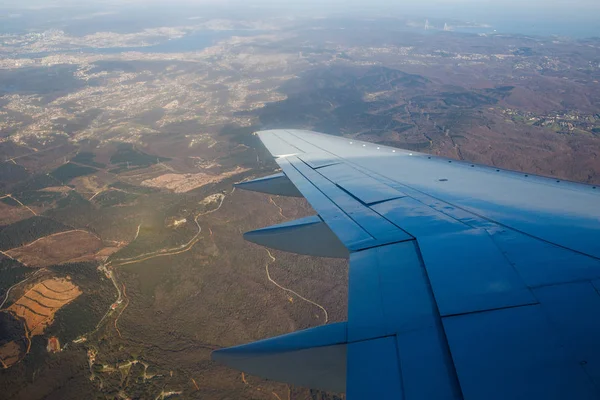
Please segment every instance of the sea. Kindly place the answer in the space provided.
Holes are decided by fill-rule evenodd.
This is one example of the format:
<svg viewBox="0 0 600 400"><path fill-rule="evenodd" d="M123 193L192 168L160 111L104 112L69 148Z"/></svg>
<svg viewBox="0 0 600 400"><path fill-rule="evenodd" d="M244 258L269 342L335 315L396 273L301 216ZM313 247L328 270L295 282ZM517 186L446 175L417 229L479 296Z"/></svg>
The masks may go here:
<svg viewBox="0 0 600 400"><path fill-rule="evenodd" d="M75 49L58 51L62 54L77 53L114 54L128 52L157 53L174 53L200 51L211 46L219 41L236 36L258 35L262 31L254 30L222 30L218 31L210 30L203 30L180 37L168 40L149 46L121 47L109 47L105 48L87 47L83 47ZM19 54L20 57L29 58L36 58L48 56L58 52L36 52L34 53Z"/></svg>

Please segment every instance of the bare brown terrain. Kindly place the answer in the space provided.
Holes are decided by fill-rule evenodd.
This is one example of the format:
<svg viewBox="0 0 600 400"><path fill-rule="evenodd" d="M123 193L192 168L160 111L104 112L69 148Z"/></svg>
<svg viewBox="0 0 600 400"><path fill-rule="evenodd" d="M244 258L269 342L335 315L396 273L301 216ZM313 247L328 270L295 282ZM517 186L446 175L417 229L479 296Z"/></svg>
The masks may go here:
<svg viewBox="0 0 600 400"><path fill-rule="evenodd" d="M102 240L89 232L82 230L73 230L55 234L41 238L24 246L6 251L6 253L15 259L28 266L40 268L56 264L60 264L72 261L93 260L95 255L102 249L103 245ZM106 256L107 251L99 253L99 256Z"/></svg>
<svg viewBox="0 0 600 400"><path fill-rule="evenodd" d="M217 175L203 173L187 174L167 174L161 175L155 178L145 180L140 183L143 186L168 189L176 193L184 193L199 187L212 183L219 182L232 176L240 174L249 170L248 168L237 167L233 170Z"/></svg>
<svg viewBox="0 0 600 400"><path fill-rule="evenodd" d="M30 288L9 307L2 311L10 314L17 318L23 325L24 338L9 341L0 346L0 363L5 370L14 365L30 352L32 343L32 337L42 335L48 326L52 324L56 312L82 294L81 290L67 278L53 278L43 280L35 284ZM60 350L58 339L54 338L56 344L53 348ZM25 343L24 346L18 342Z"/></svg>
<svg viewBox="0 0 600 400"><path fill-rule="evenodd" d="M14 222L24 219L32 215L31 211L19 206L11 206L0 202L0 225L7 225Z"/></svg>
<svg viewBox="0 0 600 400"><path fill-rule="evenodd" d="M48 340L47 345L47 351L55 353L61 351L60 343L58 338L54 337L50 337Z"/></svg>
<svg viewBox="0 0 600 400"><path fill-rule="evenodd" d="M73 189L67 186L55 186L53 187L49 187L41 189L41 191L47 192L60 193L67 193Z"/></svg>
<svg viewBox="0 0 600 400"><path fill-rule="evenodd" d="M9 341L11 342L6 343L0 347L0 363L4 369L8 368L15 364L20 359L21 353L21 347L18 343L14 341Z"/></svg>
<svg viewBox="0 0 600 400"><path fill-rule="evenodd" d="M47 326L51 324L55 313L61 308L82 294L81 290L67 279L57 278L53 278L37 283L31 288L12 305L7 310L24 321L27 335L29 337L42 334Z"/></svg>

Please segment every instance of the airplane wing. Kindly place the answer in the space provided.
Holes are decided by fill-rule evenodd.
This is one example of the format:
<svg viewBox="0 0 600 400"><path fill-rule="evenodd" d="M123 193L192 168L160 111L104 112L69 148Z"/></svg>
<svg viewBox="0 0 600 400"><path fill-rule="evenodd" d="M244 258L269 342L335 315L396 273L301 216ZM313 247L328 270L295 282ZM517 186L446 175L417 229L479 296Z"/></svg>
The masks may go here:
<svg viewBox="0 0 600 400"><path fill-rule="evenodd" d="M348 394L347 399L600 399L600 188L427 155L340 137L299 130L270 130L257 133L282 169L282 173L240 184L245 189L274 194L306 197L318 215L246 233L246 239L269 247L302 254L349 258L348 322L330 324L215 352L212 358L245 372L288 383Z"/></svg>

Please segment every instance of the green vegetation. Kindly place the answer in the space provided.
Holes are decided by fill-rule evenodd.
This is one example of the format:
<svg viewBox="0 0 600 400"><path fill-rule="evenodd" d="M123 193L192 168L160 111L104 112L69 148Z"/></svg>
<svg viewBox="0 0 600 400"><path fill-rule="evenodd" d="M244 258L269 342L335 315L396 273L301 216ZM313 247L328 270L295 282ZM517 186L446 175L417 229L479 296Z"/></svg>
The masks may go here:
<svg viewBox="0 0 600 400"><path fill-rule="evenodd" d="M138 186L119 181L109 185L109 187L125 191L132 192L138 194L149 194L159 192L159 189L148 187Z"/></svg>
<svg viewBox="0 0 600 400"><path fill-rule="evenodd" d="M30 268L26 267L18 261L8 258L0 258L0 299L0 303L3 300L7 290L13 285L18 282L24 279L30 274L35 271Z"/></svg>
<svg viewBox="0 0 600 400"><path fill-rule="evenodd" d="M22 166L14 164L10 162L4 162L0 164L0 189L1 189L15 183L25 180L29 175L25 168Z"/></svg>
<svg viewBox="0 0 600 400"><path fill-rule="evenodd" d="M117 175L124 172L138 170L146 167L148 166L130 166L124 165L117 168L115 168L108 170L109 173Z"/></svg>
<svg viewBox="0 0 600 400"><path fill-rule="evenodd" d="M72 341L81 335L94 330L97 324L108 309L111 303L115 300L116 292L110 280L97 270L97 263L72 263L49 267L59 276L69 276L74 284L82 290L83 294L66 306L60 309L55 315L54 322L47 330L46 335L50 336L54 335L60 337L64 343Z"/></svg>
<svg viewBox="0 0 600 400"><path fill-rule="evenodd" d="M133 257L137 255L155 251L158 249L163 249L176 248L189 242L198 232L196 224L192 222L193 216L192 214L185 216L189 222L177 229L169 228L165 226L166 210L161 210L157 209L152 217L144 220L141 226L138 238L110 257L116 259ZM161 265L164 260L158 259L156 262Z"/></svg>
<svg viewBox="0 0 600 400"><path fill-rule="evenodd" d="M496 88L483 90L483 92L487 95L488 95L492 96L496 98L504 98L508 96L512 93L514 86L502 86Z"/></svg>
<svg viewBox="0 0 600 400"><path fill-rule="evenodd" d="M78 165L71 163L66 164L62 165L50 173L51 176L55 178L62 183L66 183L75 178L81 176L92 174L98 171L94 168Z"/></svg>
<svg viewBox="0 0 600 400"><path fill-rule="evenodd" d="M95 154L90 152L79 152L71 161L81 164L82 164L97 168L104 168L107 166L104 164L95 162L94 160L95 158Z"/></svg>
<svg viewBox="0 0 600 400"><path fill-rule="evenodd" d="M535 55L535 53L532 48L528 47L521 47L513 51L513 54L517 56L531 56Z"/></svg>
<svg viewBox="0 0 600 400"><path fill-rule="evenodd" d="M447 92L441 94L443 102L448 106L452 106L470 108L474 108L479 106L497 104L497 99L487 96L475 93L470 92L466 92L456 93Z"/></svg>
<svg viewBox="0 0 600 400"><path fill-rule="evenodd" d="M53 121L54 128L58 130L62 131L66 133L70 136L89 127L96 117L97 118L103 111L99 109L91 109L79 114L78 112L77 117L70 119L62 118L58 118Z"/></svg>
<svg viewBox="0 0 600 400"><path fill-rule="evenodd" d="M45 236L70 229L69 227L52 219L40 216L37 216L16 222L7 226L0 231L0 250L6 250L20 246Z"/></svg>
<svg viewBox="0 0 600 400"><path fill-rule="evenodd" d="M60 192L33 191L28 191L20 193L18 198L23 204L28 205L46 205L51 204L59 200L64 197L64 194Z"/></svg>
<svg viewBox="0 0 600 400"><path fill-rule="evenodd" d="M135 121L144 126L151 126L157 122L165 115L165 111L162 107L158 107L143 113L138 116Z"/></svg>
<svg viewBox="0 0 600 400"><path fill-rule="evenodd" d="M95 214L96 211L91 203L81 195L75 191L70 191L67 196L62 198L56 203L56 207L45 212L44 216L60 221L64 221L65 223L78 228L84 228L96 217Z"/></svg>
<svg viewBox="0 0 600 400"><path fill-rule="evenodd" d="M24 330L24 326L22 322L17 319L12 313L0 313L0 346L8 342L21 339L25 334Z"/></svg>
<svg viewBox="0 0 600 400"><path fill-rule="evenodd" d="M147 167L154 164L170 160L170 158L160 157L154 155L150 155L135 148L132 144L127 143L125 144L120 144L118 149L110 158L111 163L123 166L123 165L133 167Z"/></svg>
<svg viewBox="0 0 600 400"><path fill-rule="evenodd" d="M57 208L72 208L90 205L89 201L84 198L78 192L74 191L70 191L67 196L63 198L57 202Z"/></svg>
<svg viewBox="0 0 600 400"><path fill-rule="evenodd" d="M12 193L21 193L27 191L34 191L53 186L57 185L56 179L46 174L37 174L26 180L22 182L15 185L12 189Z"/></svg>
<svg viewBox="0 0 600 400"><path fill-rule="evenodd" d="M95 203L100 205L103 207L107 207L126 204L135 201L139 196L135 194L128 193L120 191L113 190L111 191L107 191L97 196L94 200Z"/></svg>
<svg viewBox="0 0 600 400"><path fill-rule="evenodd" d="M20 205L17 201L10 197L6 197L1 199L0 200L0 201L10 206L17 207L21 206Z"/></svg>

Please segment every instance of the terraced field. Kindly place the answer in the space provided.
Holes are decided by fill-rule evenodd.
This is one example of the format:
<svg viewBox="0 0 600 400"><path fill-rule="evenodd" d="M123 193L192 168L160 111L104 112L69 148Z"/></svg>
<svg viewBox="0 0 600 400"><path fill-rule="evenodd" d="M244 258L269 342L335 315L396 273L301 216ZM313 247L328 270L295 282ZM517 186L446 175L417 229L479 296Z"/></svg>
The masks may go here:
<svg viewBox="0 0 600 400"><path fill-rule="evenodd" d="M52 278L36 284L12 305L7 310L23 320L24 320L26 331L29 337L42 334L47 326L53 321L54 314L65 305L69 303L82 294L81 290L68 279L60 278Z"/></svg>

